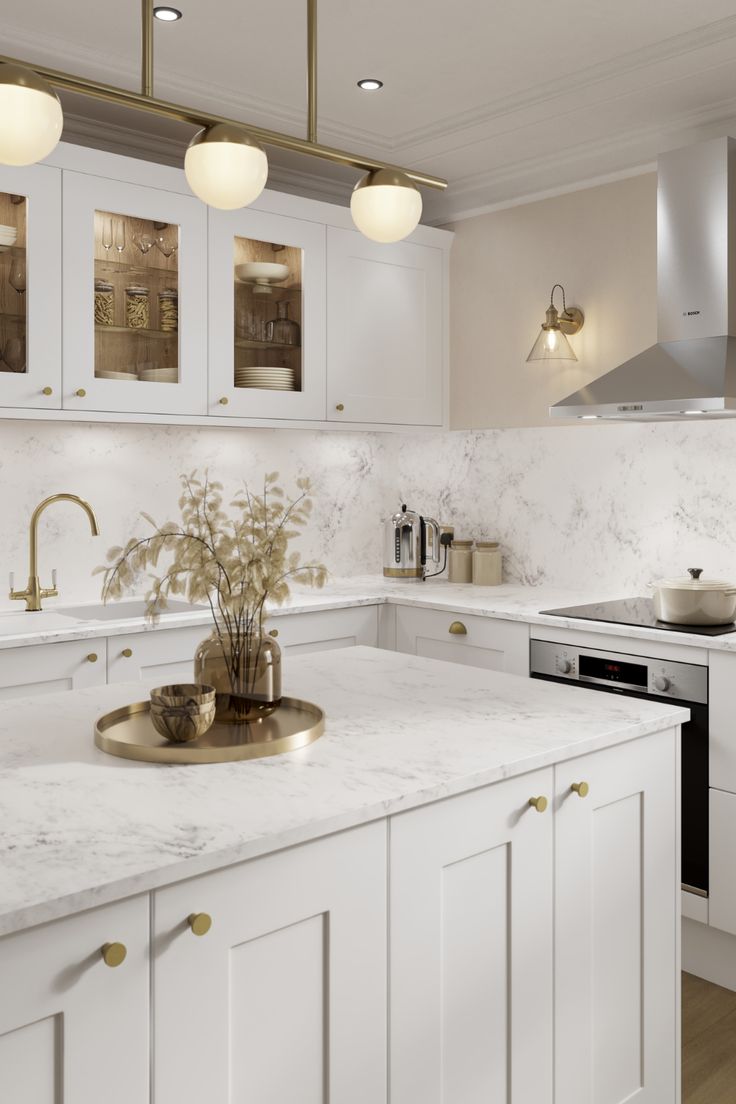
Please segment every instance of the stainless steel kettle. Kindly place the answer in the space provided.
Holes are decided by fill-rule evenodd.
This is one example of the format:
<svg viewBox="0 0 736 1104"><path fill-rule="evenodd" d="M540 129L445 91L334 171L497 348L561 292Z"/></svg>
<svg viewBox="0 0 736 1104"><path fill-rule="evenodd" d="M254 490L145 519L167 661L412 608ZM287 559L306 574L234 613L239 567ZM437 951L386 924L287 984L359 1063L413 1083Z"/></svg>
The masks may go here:
<svg viewBox="0 0 736 1104"><path fill-rule="evenodd" d="M440 564L440 532L438 523L434 519L422 516L410 510L403 504L400 511L392 516L385 524L383 575L389 578L416 578L423 579L428 575L427 564Z"/></svg>

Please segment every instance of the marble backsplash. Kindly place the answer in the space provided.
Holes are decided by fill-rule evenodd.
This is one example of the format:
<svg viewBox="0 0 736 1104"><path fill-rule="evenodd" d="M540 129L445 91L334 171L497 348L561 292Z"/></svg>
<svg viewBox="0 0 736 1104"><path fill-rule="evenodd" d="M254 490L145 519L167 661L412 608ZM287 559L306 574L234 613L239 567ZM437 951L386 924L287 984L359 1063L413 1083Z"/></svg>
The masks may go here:
<svg viewBox="0 0 736 1104"><path fill-rule="evenodd" d="M98 597L99 581L90 575L110 547L144 528L137 515L144 509L160 521L176 515L179 472L207 468L233 490L243 478L256 487L265 471L279 470L287 489L298 475L309 474L315 485L315 518L300 547L305 557L322 558L336 576L381 572L381 523L402 500L421 512L455 524L458 536L499 538L504 549L506 578L519 582L623 594L644 593L650 580L701 565L708 574L736 580L736 421L516 429L417 435L275 430L0 422L0 487L4 519L0 534L0 609L22 608L7 600L4 582L10 570L24 586L28 553L28 522L33 505L52 492L72 491L89 500L98 513L102 537L91 539L84 516L73 506L59 503L45 514L40 530L40 567L44 582L57 566L62 602L92 601Z"/></svg>

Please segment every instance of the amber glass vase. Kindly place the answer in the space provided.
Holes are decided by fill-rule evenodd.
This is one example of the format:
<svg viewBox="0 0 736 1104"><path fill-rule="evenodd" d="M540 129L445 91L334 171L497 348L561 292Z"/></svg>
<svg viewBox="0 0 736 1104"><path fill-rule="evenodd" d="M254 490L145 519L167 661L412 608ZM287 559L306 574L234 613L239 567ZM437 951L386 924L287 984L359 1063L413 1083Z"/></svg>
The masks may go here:
<svg viewBox="0 0 736 1104"><path fill-rule="evenodd" d="M194 659L195 682L214 686L216 693L216 721L223 723L250 723L268 716L278 708L281 700L281 649L270 635L253 634L244 636L239 648L235 649L228 634L215 632L198 646Z"/></svg>

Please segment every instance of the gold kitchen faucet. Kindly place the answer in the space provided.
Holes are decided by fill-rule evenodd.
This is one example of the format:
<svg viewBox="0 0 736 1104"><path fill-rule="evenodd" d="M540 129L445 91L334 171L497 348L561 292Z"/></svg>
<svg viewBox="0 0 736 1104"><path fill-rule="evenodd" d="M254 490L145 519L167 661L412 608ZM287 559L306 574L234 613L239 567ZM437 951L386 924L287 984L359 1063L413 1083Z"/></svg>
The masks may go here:
<svg viewBox="0 0 736 1104"><path fill-rule="evenodd" d="M91 506L78 496L70 493L59 493L44 499L35 509L31 517L29 538L30 546L29 576L26 590L17 592L14 588L14 573L10 573L10 600L24 600L26 604L26 611L40 611L42 599L58 596L56 573L55 568L52 573L52 588L43 588L38 577L38 523L40 516L47 507L54 503L61 501L74 502L84 510L88 517L93 536L99 536L99 531L96 516Z"/></svg>

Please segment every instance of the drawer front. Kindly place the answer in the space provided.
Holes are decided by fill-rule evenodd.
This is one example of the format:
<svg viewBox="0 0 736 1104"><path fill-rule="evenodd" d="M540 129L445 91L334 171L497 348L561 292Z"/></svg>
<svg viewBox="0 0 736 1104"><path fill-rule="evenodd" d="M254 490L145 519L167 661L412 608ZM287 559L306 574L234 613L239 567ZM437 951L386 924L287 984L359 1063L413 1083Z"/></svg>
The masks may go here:
<svg viewBox="0 0 736 1104"><path fill-rule="evenodd" d="M170 682L191 682L193 678L193 662L195 652L200 642L210 634L209 623L198 626L178 629L156 630L113 637L108 640L108 653L107 674L109 683L157 679L163 684Z"/></svg>
<svg viewBox="0 0 736 1104"><path fill-rule="evenodd" d="M0 650L0 700L89 687L104 684L106 677L106 640L94 639L45 644Z"/></svg>
<svg viewBox="0 0 736 1104"><path fill-rule="evenodd" d="M361 606L325 611L278 615L269 619L266 629L276 636L283 650L295 654L365 645L374 647L378 646L378 606Z"/></svg>
<svg viewBox="0 0 736 1104"><path fill-rule="evenodd" d="M488 669L529 676L529 627L524 623L421 608L397 607L397 651Z"/></svg>

